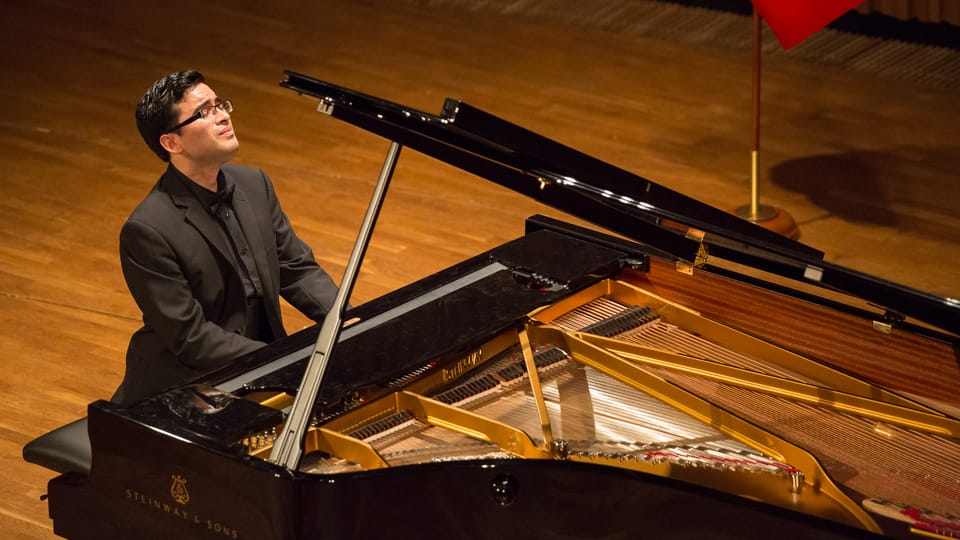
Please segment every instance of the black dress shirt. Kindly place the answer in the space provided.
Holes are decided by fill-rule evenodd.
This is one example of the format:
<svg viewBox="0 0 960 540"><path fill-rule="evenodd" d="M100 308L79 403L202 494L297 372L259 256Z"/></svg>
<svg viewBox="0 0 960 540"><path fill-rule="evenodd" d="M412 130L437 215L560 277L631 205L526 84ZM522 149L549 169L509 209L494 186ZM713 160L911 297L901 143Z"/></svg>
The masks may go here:
<svg viewBox="0 0 960 540"><path fill-rule="evenodd" d="M245 235L236 218L232 204L235 185L227 181L222 171L218 175L216 192L203 188L178 171L176 177L181 180L218 222L231 246L234 258L231 264L237 271L243 285L247 301L247 322L244 336L268 343L274 339L264 312L262 296L263 290L259 274Z"/></svg>

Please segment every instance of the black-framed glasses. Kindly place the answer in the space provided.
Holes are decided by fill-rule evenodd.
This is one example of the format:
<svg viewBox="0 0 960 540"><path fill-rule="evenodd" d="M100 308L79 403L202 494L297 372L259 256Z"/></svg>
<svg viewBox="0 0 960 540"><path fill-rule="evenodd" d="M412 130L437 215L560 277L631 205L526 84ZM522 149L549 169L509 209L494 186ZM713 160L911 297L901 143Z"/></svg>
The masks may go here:
<svg viewBox="0 0 960 540"><path fill-rule="evenodd" d="M229 114L234 110L231 99L223 100L218 99L213 105L208 105L201 108L194 114L178 124L165 131L165 133L169 133L175 131L200 119L206 119L213 115L216 110L219 110Z"/></svg>

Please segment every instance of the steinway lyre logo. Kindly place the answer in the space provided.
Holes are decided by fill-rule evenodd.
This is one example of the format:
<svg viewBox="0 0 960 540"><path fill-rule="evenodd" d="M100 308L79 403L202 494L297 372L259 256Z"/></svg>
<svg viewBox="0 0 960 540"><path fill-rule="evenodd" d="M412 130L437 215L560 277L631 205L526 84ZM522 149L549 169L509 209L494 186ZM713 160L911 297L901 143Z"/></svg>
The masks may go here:
<svg viewBox="0 0 960 540"><path fill-rule="evenodd" d="M173 482L170 489L171 496L177 503L185 505L189 500L190 496L186 486L187 479L178 475L172 475Z"/></svg>

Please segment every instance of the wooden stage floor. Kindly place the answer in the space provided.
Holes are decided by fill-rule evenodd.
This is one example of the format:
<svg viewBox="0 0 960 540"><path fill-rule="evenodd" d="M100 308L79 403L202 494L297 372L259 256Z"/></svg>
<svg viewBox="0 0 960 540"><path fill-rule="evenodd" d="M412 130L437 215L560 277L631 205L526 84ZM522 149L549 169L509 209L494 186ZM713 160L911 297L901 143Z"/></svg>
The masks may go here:
<svg viewBox="0 0 960 540"><path fill-rule="evenodd" d="M144 146L134 126L134 103L152 81L169 72L189 68L203 70L215 91L236 103L233 119L242 145L236 162L261 166L272 177L293 225L336 279L342 272L389 143L314 112L312 101L277 86L287 68L436 114L445 97L459 98L592 155L728 211L749 201L750 55L746 49L670 37L551 16L564 10L513 14L503 9L471 10L443 1L269 2L238 0L143 2L38 0L4 3L0 34L0 341L3 378L0 451L0 530L6 539L43 539L53 537L42 496L53 473L21 461L21 447L34 437L85 414L87 403L110 395L121 378L127 337L138 327L139 314L123 283L117 258L117 234L125 218L157 179L164 166ZM788 53L769 54L764 63L761 174L762 201L788 210L800 225L802 241L826 252L831 261L941 295L960 295L960 209L960 96L955 86L915 82L813 61ZM521 234L524 217L539 212L558 217L562 214L410 151L403 154L352 301L360 304ZM286 323L292 332L308 322L288 308ZM732 25L749 29L749 18L741 17ZM600 2L596 12L621 3Z"/></svg>

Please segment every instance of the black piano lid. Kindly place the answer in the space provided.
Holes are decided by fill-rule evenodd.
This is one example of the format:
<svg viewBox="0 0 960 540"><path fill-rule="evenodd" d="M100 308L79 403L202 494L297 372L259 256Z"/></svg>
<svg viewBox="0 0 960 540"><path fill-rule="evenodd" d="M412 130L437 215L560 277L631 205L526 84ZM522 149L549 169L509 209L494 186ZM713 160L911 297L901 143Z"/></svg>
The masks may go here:
<svg viewBox="0 0 960 540"><path fill-rule="evenodd" d="M886 309L893 320L905 315L955 334L960 334L960 301L927 293L823 261L823 253L629 172L582 153L460 101L447 99L439 117L287 70L281 86L321 100L320 111L452 165L689 263L699 263L703 247L712 255L798 281L844 292ZM671 222L705 233L701 241L688 237Z"/></svg>

